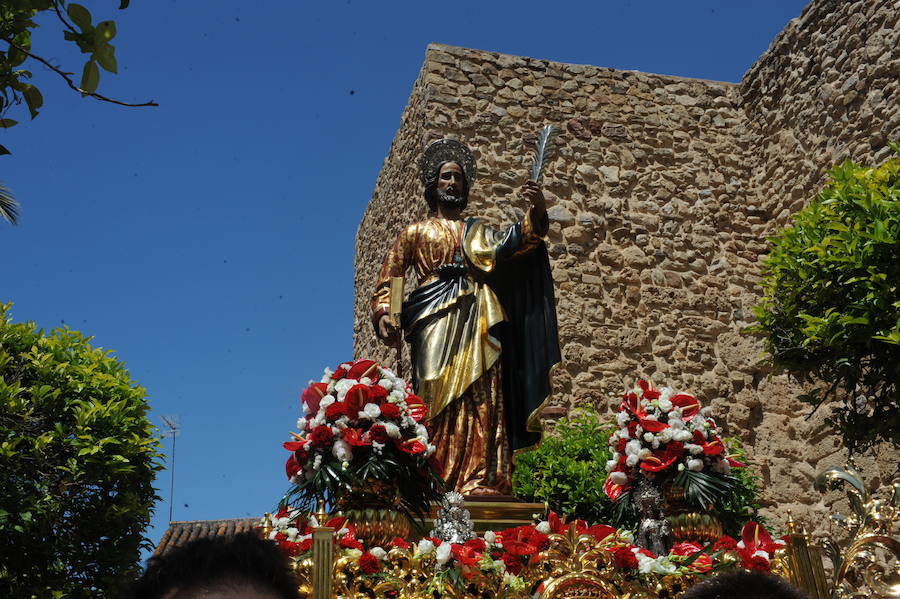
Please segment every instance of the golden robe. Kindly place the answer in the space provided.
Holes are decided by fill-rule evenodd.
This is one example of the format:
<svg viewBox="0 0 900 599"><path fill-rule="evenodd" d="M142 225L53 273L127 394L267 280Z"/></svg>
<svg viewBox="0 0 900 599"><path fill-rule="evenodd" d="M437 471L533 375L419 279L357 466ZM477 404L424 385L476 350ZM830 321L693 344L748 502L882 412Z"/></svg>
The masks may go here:
<svg viewBox="0 0 900 599"><path fill-rule="evenodd" d="M410 345L413 387L429 406L429 424L438 462L449 487L464 494L481 493L506 494L510 492L511 459L502 389L500 360L503 347L494 330L508 318L503 306L488 281L498 264L515 259L542 245L541 237L546 231L546 214L542 214L537 228L531 210L522 221L504 230L495 230L476 218L465 222L434 218L408 226L399 236L386 256L372 301L374 323L389 310L390 278L404 276L410 267L415 269L418 285L404 305L401 326ZM555 337L555 314L552 331Z"/></svg>

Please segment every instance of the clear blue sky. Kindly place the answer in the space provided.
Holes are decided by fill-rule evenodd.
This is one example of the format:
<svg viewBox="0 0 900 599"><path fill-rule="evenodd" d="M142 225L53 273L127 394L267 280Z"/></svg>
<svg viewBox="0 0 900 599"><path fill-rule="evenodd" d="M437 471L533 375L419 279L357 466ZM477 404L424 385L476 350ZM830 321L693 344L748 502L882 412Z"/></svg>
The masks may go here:
<svg viewBox="0 0 900 599"><path fill-rule="evenodd" d="M352 357L354 236L430 41L558 61L736 82L806 2L802 0L714 1L628 0L571 2L390 2L334 1L136 0L123 12L113 0L83 0L96 17L116 19L119 75L102 74L100 92L127 101L157 100L161 107L126 109L78 97L50 71L35 65L35 82L44 92L45 107L36 121L10 112L21 124L0 136L13 155L0 157L0 179L17 194L22 206L19 226L0 223L0 301L12 301L14 320L31 320L48 329L64 324L94 336L96 346L114 350L148 392L154 424L164 415L179 415L184 428L177 441L174 520L257 516L272 508L286 488L282 443L298 418L298 392L323 369ZM34 49L80 74L82 57L51 20L35 34ZM158 476L160 500L149 536L155 544L168 525L169 470Z"/></svg>

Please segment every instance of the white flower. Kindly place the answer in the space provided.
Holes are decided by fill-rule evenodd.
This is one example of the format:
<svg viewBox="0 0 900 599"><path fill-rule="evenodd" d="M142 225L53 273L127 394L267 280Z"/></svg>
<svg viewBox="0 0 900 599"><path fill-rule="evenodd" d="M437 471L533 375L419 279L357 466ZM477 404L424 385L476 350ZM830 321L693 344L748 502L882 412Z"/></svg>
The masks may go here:
<svg viewBox="0 0 900 599"><path fill-rule="evenodd" d="M320 412L325 408L332 404L337 400L331 395L325 395L321 400L319 406L319 410Z"/></svg>
<svg viewBox="0 0 900 599"><path fill-rule="evenodd" d="M360 383L364 385L370 386L372 383L371 379L368 377L363 377L359 379Z"/></svg>
<svg viewBox="0 0 900 599"><path fill-rule="evenodd" d="M387 556L387 552L382 548L377 546L370 549L369 552L378 559L383 561Z"/></svg>
<svg viewBox="0 0 900 599"><path fill-rule="evenodd" d="M658 449L660 445L660 442L658 438L654 438L654 439L651 444L653 449Z"/></svg>
<svg viewBox="0 0 900 599"><path fill-rule="evenodd" d="M754 556L762 557L768 561L770 559L769 555L766 551L762 550L758 550L753 553L753 557Z"/></svg>
<svg viewBox="0 0 900 599"><path fill-rule="evenodd" d="M295 527L289 527L284 531L286 535L290 540L294 540L297 536L300 530Z"/></svg>
<svg viewBox="0 0 900 599"><path fill-rule="evenodd" d="M648 432L644 433L643 438L645 442L651 443L655 438L654 434L651 432Z"/></svg>
<svg viewBox="0 0 900 599"><path fill-rule="evenodd" d="M439 565L443 565L447 563L452 555L451 550L451 545L449 542L445 542L436 548L436 560Z"/></svg>
<svg viewBox="0 0 900 599"><path fill-rule="evenodd" d="M415 434L417 438L424 439L428 439L428 432L425 426L421 424L417 424L415 428Z"/></svg>
<svg viewBox="0 0 900 599"><path fill-rule="evenodd" d="M273 529L269 534L268 539L273 541L276 540L276 537L279 532L277 529Z"/></svg>
<svg viewBox="0 0 900 599"><path fill-rule="evenodd" d="M699 412L699 415L705 418L707 417L711 414L712 410L713 409L709 406L704 406L706 407L701 408Z"/></svg>
<svg viewBox="0 0 900 599"><path fill-rule="evenodd" d="M390 392L393 387L393 383L388 377L384 377L379 380L378 385L382 387L386 390Z"/></svg>
<svg viewBox="0 0 900 599"><path fill-rule="evenodd" d="M632 467L638 464L639 459L638 455L633 454L629 454L626 458L626 464L628 467Z"/></svg>
<svg viewBox="0 0 900 599"><path fill-rule="evenodd" d="M659 401L661 402L665 401L669 401L671 397L675 394L673 389L670 387L664 387L659 390L660 392L660 396Z"/></svg>
<svg viewBox="0 0 900 599"><path fill-rule="evenodd" d="M628 441L625 448L626 455L635 455L639 454L641 447L641 442L635 439L631 439L633 440Z"/></svg>
<svg viewBox="0 0 900 599"><path fill-rule="evenodd" d="M667 428L657 434L657 439L662 443L667 443L672 440L672 436L673 432L671 428Z"/></svg>
<svg viewBox="0 0 900 599"><path fill-rule="evenodd" d="M347 442L342 439L335 441L332 447L332 453L334 457L343 462L349 462L352 458L352 448Z"/></svg>
<svg viewBox="0 0 900 599"><path fill-rule="evenodd" d="M745 546L742 540L741 540L736 543L737 548L742 549L746 548L745 547Z"/></svg>
<svg viewBox="0 0 900 599"><path fill-rule="evenodd" d="M427 554L433 552L435 548L433 542L427 539L423 539L418 542L416 550L416 554Z"/></svg>
<svg viewBox="0 0 900 599"><path fill-rule="evenodd" d="M332 377L333 372L332 370L326 367L323 372L323 376L321 382L327 382L331 380L331 375ZM312 383L312 381L309 382Z"/></svg>
<svg viewBox="0 0 900 599"><path fill-rule="evenodd" d="M335 384L335 390L340 393L341 392L347 393L345 392L359 382L354 379L345 378L338 380Z"/></svg>
<svg viewBox="0 0 900 599"><path fill-rule="evenodd" d="M645 459L649 457L652 453L650 449L646 448L641 448L641 449L638 454L639 459Z"/></svg>
<svg viewBox="0 0 900 599"><path fill-rule="evenodd" d="M543 534L549 534L551 531L550 526L548 521L542 521L537 524L536 529L539 532Z"/></svg>
<svg viewBox="0 0 900 599"><path fill-rule="evenodd" d="M361 556L363 552L358 549L345 549L345 555L350 558L358 560Z"/></svg>
<svg viewBox="0 0 900 599"><path fill-rule="evenodd" d="M667 556L663 556L651 560L650 571L651 572L662 575L673 574L677 571L677 567L672 563L670 561Z"/></svg>
<svg viewBox="0 0 900 599"><path fill-rule="evenodd" d="M619 426L623 426L630 420L630 416L626 411L617 412L616 419Z"/></svg>
<svg viewBox="0 0 900 599"><path fill-rule="evenodd" d="M350 532L348 527L344 527L335 533L337 538L338 537L342 537Z"/></svg>
<svg viewBox="0 0 900 599"><path fill-rule="evenodd" d="M493 563L493 569L500 572L504 572L505 574L506 568L505 563L501 560L494 560Z"/></svg>
<svg viewBox="0 0 900 599"><path fill-rule="evenodd" d="M381 412L380 408L377 404L373 403L367 403L364 408L363 411L369 419L373 420L380 416Z"/></svg>
<svg viewBox="0 0 900 599"><path fill-rule="evenodd" d="M633 533L629 530L619 530L618 533L619 537L624 541L628 543L632 543L634 539Z"/></svg>
<svg viewBox="0 0 900 599"><path fill-rule="evenodd" d="M679 417L670 417L668 422L669 426L677 431L684 429L684 424L683 420Z"/></svg>
<svg viewBox="0 0 900 599"><path fill-rule="evenodd" d="M525 588L525 583L523 579L518 576L508 573L504 573L503 578L503 583L511 590L521 590Z"/></svg>
<svg viewBox="0 0 900 599"><path fill-rule="evenodd" d="M702 446L696 444L690 443L685 443L684 448L688 452L693 455L696 455L702 452Z"/></svg>
<svg viewBox="0 0 900 599"><path fill-rule="evenodd" d="M486 542L487 543L491 544L495 543L496 539L496 535L494 531L490 530L489 530L484 533L483 537Z"/></svg>
<svg viewBox="0 0 900 599"><path fill-rule="evenodd" d="M627 475L623 472L618 471L610 473L609 478L614 484L623 485L627 483L628 479Z"/></svg>
<svg viewBox="0 0 900 599"><path fill-rule="evenodd" d="M395 424L390 422L383 423L386 432L389 437L393 439L398 439L401 435L399 427Z"/></svg>
<svg viewBox="0 0 900 599"><path fill-rule="evenodd" d="M618 462L618 458L617 458L607 461L606 466L607 471L612 471L616 466Z"/></svg>
<svg viewBox="0 0 900 599"><path fill-rule="evenodd" d="M683 429L676 431L673 435L674 440L683 442L688 441L692 438L692 434L688 431Z"/></svg>
<svg viewBox="0 0 900 599"><path fill-rule="evenodd" d="M671 401L667 399L660 398L658 402L659 409L664 412L668 412L672 410L673 405Z"/></svg>
<svg viewBox="0 0 900 599"><path fill-rule="evenodd" d="M425 457L428 458L432 456L435 452L436 451L436 447L430 443L426 445Z"/></svg>
<svg viewBox="0 0 900 599"><path fill-rule="evenodd" d="M688 469L692 471L701 471L704 465L703 461L699 459L687 459L687 465Z"/></svg>
<svg viewBox="0 0 900 599"><path fill-rule="evenodd" d="M303 417L302 417L297 420L297 421L296 425L298 430L301 431L306 431L307 419Z"/></svg>

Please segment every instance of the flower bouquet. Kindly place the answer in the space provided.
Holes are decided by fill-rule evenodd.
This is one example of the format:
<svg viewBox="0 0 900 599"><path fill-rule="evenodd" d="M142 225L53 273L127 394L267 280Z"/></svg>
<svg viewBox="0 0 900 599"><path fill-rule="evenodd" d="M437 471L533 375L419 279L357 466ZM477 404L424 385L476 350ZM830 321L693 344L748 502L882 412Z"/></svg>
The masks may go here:
<svg viewBox="0 0 900 599"><path fill-rule="evenodd" d="M423 422L427 409L422 399L411 393L409 385L391 371L370 360L342 363L334 372L327 369L321 381L312 383L301 393L302 415L297 422L298 433L292 433L293 440L284 443L284 448L291 452L286 464L286 474L292 485L280 504L312 512L320 500L337 509L360 506L398 510L411 519L424 517L431 502L440 498L443 483L432 457L434 450Z"/></svg>
<svg viewBox="0 0 900 599"><path fill-rule="evenodd" d="M709 417L709 408L701 408L699 401L689 394L677 393L667 387L656 389L649 382L641 380L636 388L623 396L617 412L618 429L610 435L611 458L607 463L608 476L604 486L605 493L624 510L632 503L631 490L638 479L650 480L658 488L665 486L683 491L685 501L697 509L704 510L721 503L734 489L736 481L730 474L731 468L746 465L725 454L726 449L714 420Z"/></svg>

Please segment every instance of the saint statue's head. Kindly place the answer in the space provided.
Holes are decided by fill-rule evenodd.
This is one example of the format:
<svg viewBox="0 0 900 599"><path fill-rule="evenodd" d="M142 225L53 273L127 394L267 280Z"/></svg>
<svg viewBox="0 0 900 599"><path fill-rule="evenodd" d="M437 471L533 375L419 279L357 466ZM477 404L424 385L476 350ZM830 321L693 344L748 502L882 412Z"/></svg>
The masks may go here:
<svg viewBox="0 0 900 599"><path fill-rule="evenodd" d="M463 144L453 139L441 139L430 144L426 149L420 162L420 173L424 187L424 197L431 211L437 210L438 203L452 207L465 208L467 204L469 188L476 172L475 162L470 150Z"/></svg>

